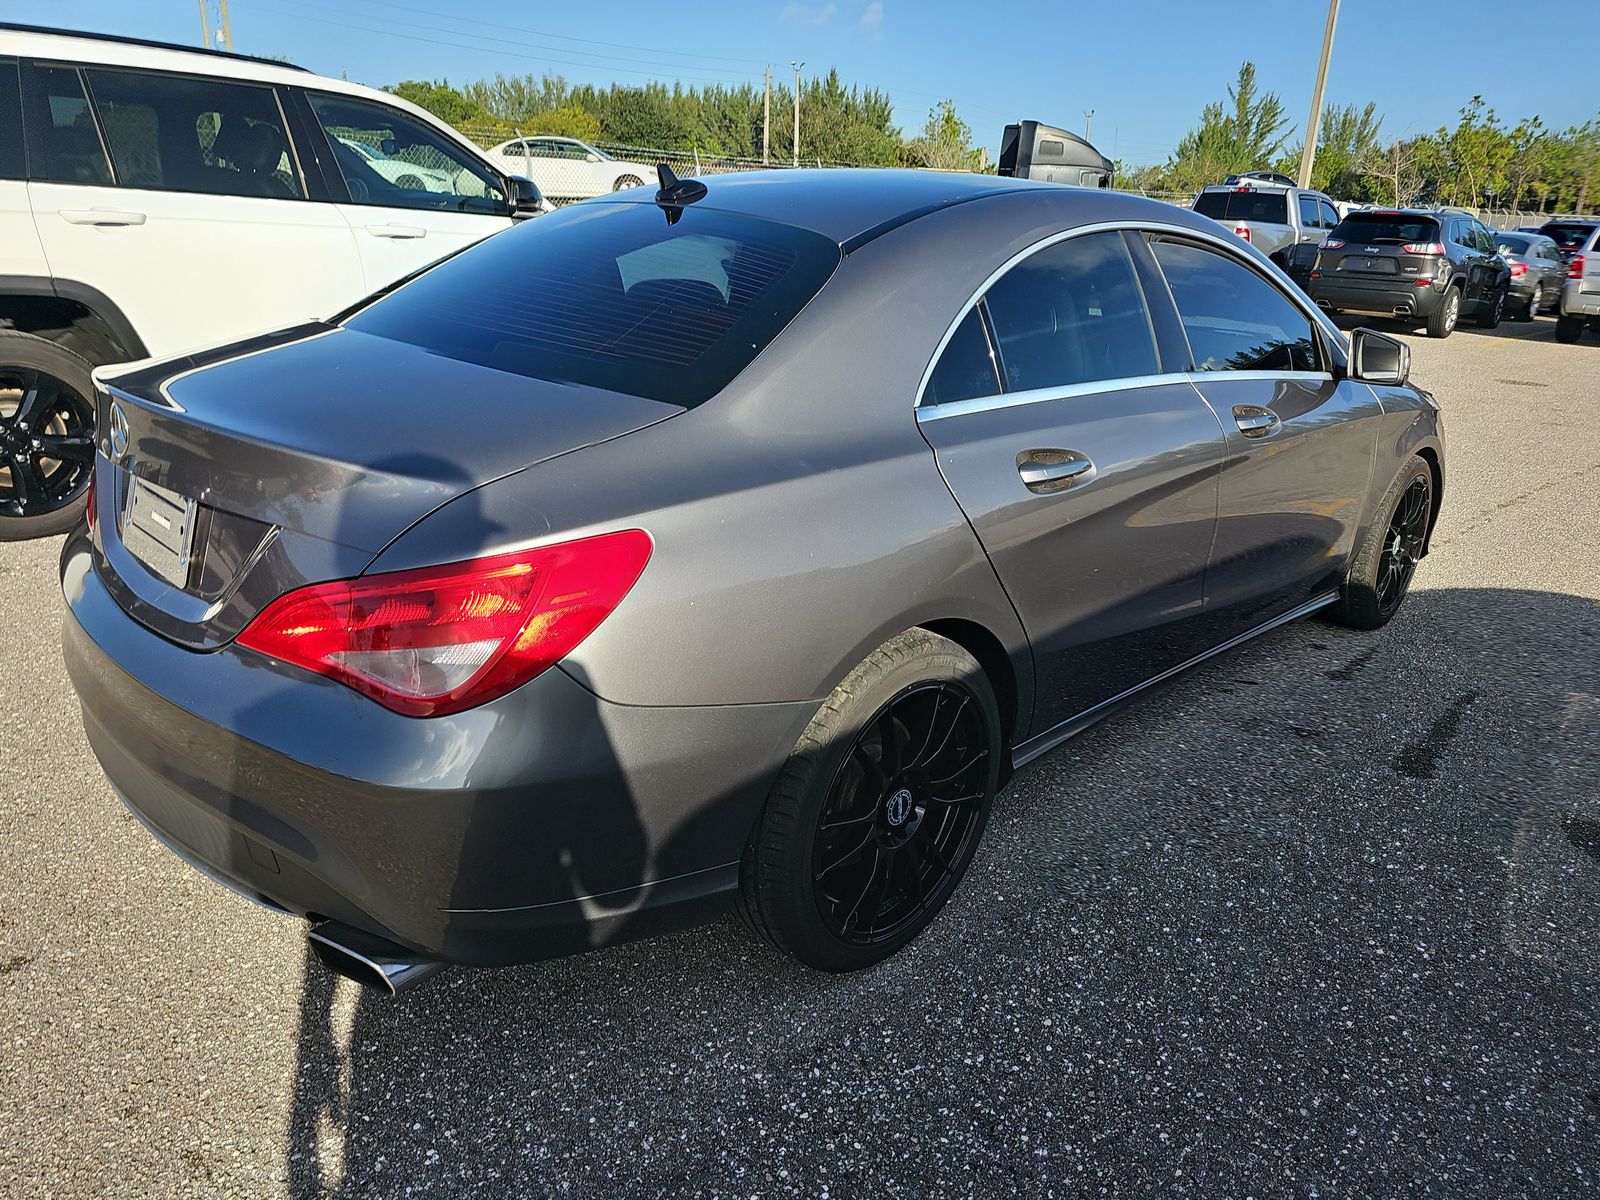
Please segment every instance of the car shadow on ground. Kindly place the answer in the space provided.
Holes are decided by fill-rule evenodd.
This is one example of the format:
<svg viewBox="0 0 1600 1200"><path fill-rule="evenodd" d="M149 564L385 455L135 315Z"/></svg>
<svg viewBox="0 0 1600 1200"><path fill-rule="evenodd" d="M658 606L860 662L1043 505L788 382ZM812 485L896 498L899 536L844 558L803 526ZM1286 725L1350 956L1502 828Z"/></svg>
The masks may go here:
<svg viewBox="0 0 1600 1200"><path fill-rule="evenodd" d="M1479 327L1471 316L1464 316L1451 334L1452 337L1465 336L1531 341L1554 341L1555 320L1553 316L1542 315L1531 322L1515 321L1508 317L1492 330ZM1431 341L1421 323L1378 317L1370 317L1341 313L1332 319L1347 334L1357 328L1367 327L1390 336L1402 336L1424 341Z"/></svg>
<svg viewBox="0 0 1600 1200"><path fill-rule="evenodd" d="M761 946L730 918L702 929L516 969L451 972L393 1000L353 993L307 959L286 1167L293 1196L800 1194L1021 1194L1075 1182L1129 1192L1394 1194L1426 1178L1443 1190L1559 1192L1600 1149L1600 1094L1591 1055L1600 1004L1600 608L1592 598L1527 590L1416 590L1393 625L1373 636L1306 621L1211 662L1052 755L1003 794L973 869L950 908L914 946L872 971L838 978L809 973Z"/></svg>

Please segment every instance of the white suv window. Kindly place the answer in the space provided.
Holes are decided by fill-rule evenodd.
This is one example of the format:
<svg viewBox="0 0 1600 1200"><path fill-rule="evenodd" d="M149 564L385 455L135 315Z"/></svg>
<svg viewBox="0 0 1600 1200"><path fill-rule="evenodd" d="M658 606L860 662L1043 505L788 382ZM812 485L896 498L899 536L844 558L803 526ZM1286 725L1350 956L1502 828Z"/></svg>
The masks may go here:
<svg viewBox="0 0 1600 1200"><path fill-rule="evenodd" d="M30 142L30 173L33 178L55 182L106 186L112 183L111 172L78 70L70 67L36 67L31 74L31 96L30 137L37 130L41 145L35 147Z"/></svg>
<svg viewBox="0 0 1600 1200"><path fill-rule="evenodd" d="M271 86L218 81L206 78L88 68L85 73L119 186L155 190L299 200L305 195L290 149L278 100Z"/></svg>
<svg viewBox="0 0 1600 1200"><path fill-rule="evenodd" d="M311 106L329 137L335 158L354 204L501 215L509 211L503 180L486 166L426 124L387 106L349 97L308 92ZM352 142L366 148L365 154L352 147Z"/></svg>

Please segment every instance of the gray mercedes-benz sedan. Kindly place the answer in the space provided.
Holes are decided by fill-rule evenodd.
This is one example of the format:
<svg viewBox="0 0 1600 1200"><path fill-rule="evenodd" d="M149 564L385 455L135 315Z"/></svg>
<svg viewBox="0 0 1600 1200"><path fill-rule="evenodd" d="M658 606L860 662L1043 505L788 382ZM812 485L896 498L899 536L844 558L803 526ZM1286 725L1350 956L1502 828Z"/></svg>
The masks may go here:
<svg viewBox="0 0 1600 1200"><path fill-rule="evenodd" d="M1438 405L1408 381L1408 349L1367 330L1347 340L1266 259L1201 216L1137 197L1023 181L917 172L792 171L678 181L573 206L485 241L328 320L102 378L91 518L64 545L65 651L90 742L118 795L175 853L234 890L305 919L323 962L374 987L399 988L444 962L506 965L694 922L734 902L780 949L828 971L871 965L910 941L942 908L975 854L995 795L1020 768L1151 685L1245 639L1314 612L1369 630L1392 617L1427 546L1443 487Z"/></svg>

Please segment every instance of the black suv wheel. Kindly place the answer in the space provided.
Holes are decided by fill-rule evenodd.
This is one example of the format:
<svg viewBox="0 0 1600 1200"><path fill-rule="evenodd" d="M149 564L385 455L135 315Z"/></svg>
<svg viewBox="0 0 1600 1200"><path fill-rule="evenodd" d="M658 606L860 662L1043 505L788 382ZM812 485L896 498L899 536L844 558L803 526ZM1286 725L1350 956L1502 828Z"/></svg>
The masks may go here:
<svg viewBox="0 0 1600 1200"><path fill-rule="evenodd" d="M93 466L95 450L93 392L90 363L63 346L29 334L0 331L0 540L21 540L65 532L79 519Z"/></svg>

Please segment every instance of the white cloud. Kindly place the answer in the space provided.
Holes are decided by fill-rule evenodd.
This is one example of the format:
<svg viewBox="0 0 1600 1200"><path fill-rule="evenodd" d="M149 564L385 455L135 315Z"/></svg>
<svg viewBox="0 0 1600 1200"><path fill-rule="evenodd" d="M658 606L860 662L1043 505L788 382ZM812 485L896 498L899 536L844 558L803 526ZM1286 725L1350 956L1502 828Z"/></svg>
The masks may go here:
<svg viewBox="0 0 1600 1200"><path fill-rule="evenodd" d="M884 7L881 0L874 0L867 4L858 22L859 29L862 34L875 38L881 36L884 16Z"/></svg>
<svg viewBox="0 0 1600 1200"><path fill-rule="evenodd" d="M837 5L831 2L819 6L800 2L791 2L784 7L778 18L785 24L819 27L829 23L837 12Z"/></svg>

